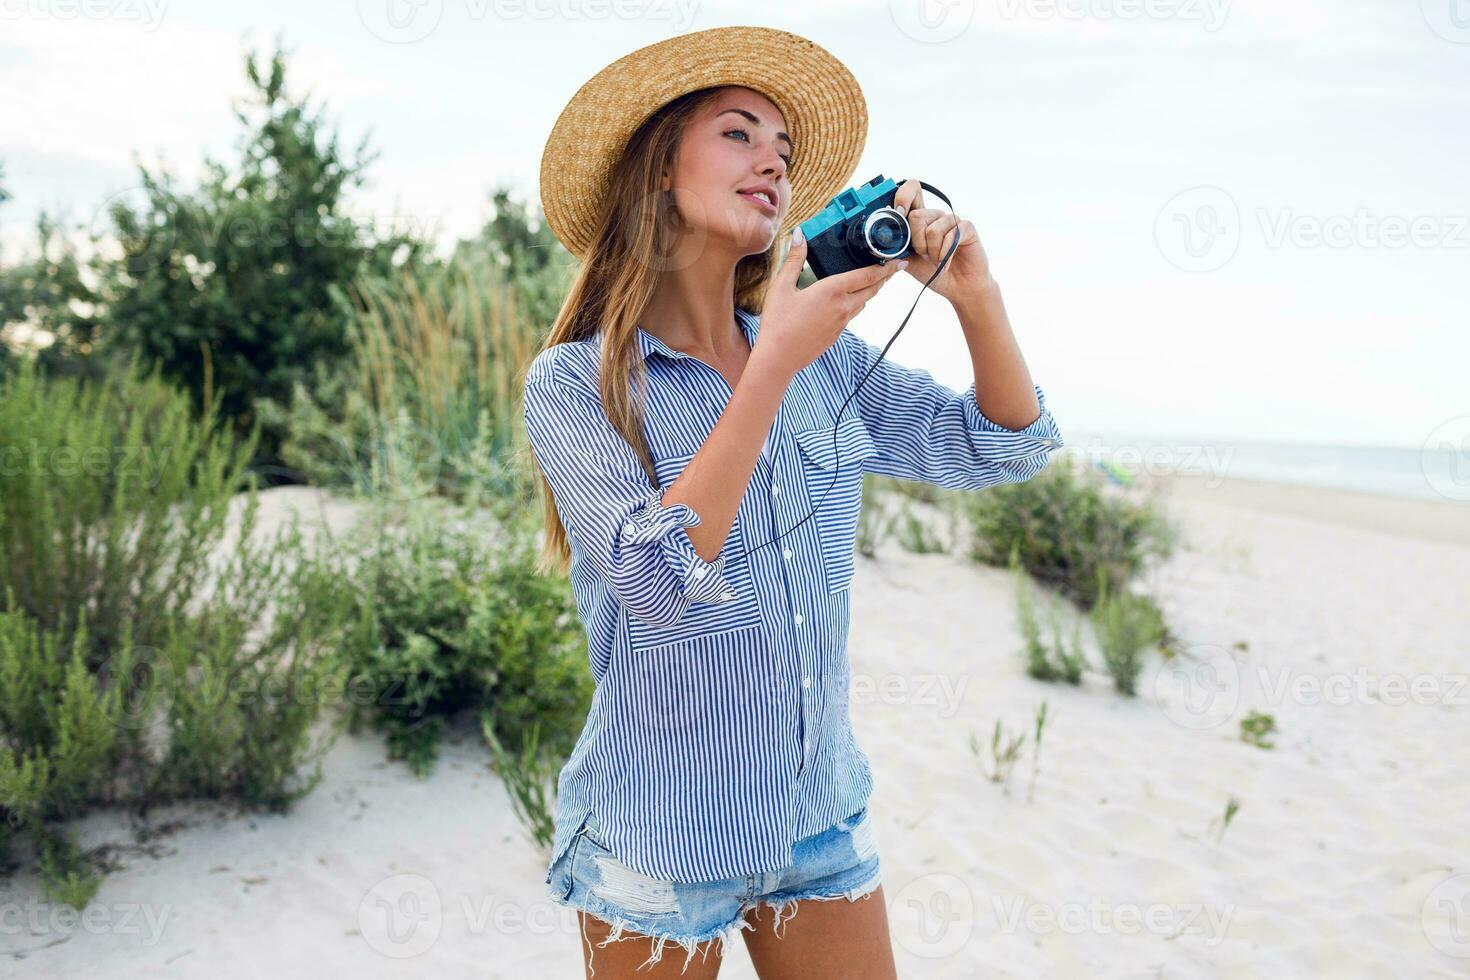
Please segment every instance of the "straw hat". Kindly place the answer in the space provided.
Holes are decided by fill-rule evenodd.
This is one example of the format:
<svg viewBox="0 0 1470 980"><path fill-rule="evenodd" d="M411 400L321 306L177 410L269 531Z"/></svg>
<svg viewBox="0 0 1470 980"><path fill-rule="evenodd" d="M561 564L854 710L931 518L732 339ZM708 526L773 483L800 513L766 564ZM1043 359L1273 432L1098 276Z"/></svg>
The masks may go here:
<svg viewBox="0 0 1470 980"><path fill-rule="evenodd" d="M787 175L793 193L778 236L816 213L849 184L867 136L866 99L852 73L830 53L807 38L781 30L756 26L730 26L683 34L640 48L606 66L578 89L559 116L544 147L539 173L542 207L552 231L570 252L582 259L590 248L612 168L632 134L658 107L679 96L708 86L739 85L761 92L782 111L795 149Z"/></svg>

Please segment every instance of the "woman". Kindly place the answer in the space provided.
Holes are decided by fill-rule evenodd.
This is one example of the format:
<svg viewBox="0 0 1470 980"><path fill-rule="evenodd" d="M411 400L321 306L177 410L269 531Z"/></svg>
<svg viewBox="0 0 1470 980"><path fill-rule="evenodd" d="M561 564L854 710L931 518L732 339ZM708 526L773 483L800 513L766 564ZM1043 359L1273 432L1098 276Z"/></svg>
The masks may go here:
<svg viewBox="0 0 1470 980"><path fill-rule="evenodd" d="M847 186L867 132L861 89L840 62L805 38L772 29L735 26L671 38L619 59L581 88L559 118L542 159L542 198L550 226L582 264L547 341L525 377L525 420L546 490L545 567L569 568L596 686L587 724L559 777L555 840L546 878L553 900L578 909L588 975L715 977L728 933L741 932L761 978L894 978L869 797L873 778L849 725L847 639L854 540L864 471L967 490L1030 478L1063 441L1019 353L973 226L924 205L916 180L902 183L894 204L906 212L916 245L906 269L957 308L978 382L960 396L923 372L893 364L844 327L905 263L865 267L795 288L806 250L798 234L777 269L783 234ZM687 950L678 969L661 954L670 941ZM933 274L957 235L959 242L939 277Z"/></svg>

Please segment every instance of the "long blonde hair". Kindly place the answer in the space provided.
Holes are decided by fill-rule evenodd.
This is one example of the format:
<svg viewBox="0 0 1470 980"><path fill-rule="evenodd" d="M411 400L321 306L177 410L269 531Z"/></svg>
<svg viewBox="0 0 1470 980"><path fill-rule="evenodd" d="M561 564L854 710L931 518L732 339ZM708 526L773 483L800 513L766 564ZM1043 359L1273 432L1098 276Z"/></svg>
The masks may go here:
<svg viewBox="0 0 1470 980"><path fill-rule="evenodd" d="M676 98L655 111L630 138L612 173L595 238L576 274L542 347L588 339L601 329L605 335L599 372L600 397L606 417L636 452L649 478L651 491L659 486L643 431L647 380L637 338L637 322L653 297L659 280L656 258L670 255L675 242L673 198L661 189L664 171L673 172L674 157L684 125L719 95L720 87L699 89ZM745 256L735 265L734 305L758 315L776 259L778 240L767 252ZM545 475L531 453L540 480L545 514L545 532L537 571L566 573L571 563L569 543Z"/></svg>

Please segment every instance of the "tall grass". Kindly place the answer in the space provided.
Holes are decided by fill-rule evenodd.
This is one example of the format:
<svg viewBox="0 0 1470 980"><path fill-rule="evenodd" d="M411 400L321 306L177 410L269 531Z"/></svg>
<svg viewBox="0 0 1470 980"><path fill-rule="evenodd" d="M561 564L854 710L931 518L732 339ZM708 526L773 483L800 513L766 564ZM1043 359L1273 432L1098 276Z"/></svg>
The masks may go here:
<svg viewBox="0 0 1470 980"><path fill-rule="evenodd" d="M363 279L351 291L358 314L349 321L350 362L329 372L319 368L315 391L297 384L289 407L261 404L262 415L289 430L281 454L298 475L317 485L346 488L362 494L395 498L441 495L460 501L492 495L530 492L519 483L527 471L507 469L503 461L526 448L519 406L523 372L539 347L541 330L522 310L515 286L491 258L472 254L428 271L407 272L395 279Z"/></svg>

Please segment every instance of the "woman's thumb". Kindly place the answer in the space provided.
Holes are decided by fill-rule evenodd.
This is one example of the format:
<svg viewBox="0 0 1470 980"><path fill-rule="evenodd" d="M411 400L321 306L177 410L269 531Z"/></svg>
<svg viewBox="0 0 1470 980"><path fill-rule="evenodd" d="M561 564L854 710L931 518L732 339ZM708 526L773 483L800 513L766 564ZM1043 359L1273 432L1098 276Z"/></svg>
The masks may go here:
<svg viewBox="0 0 1470 980"><path fill-rule="evenodd" d="M793 227L790 244L784 263L780 270L780 277L794 285L798 278L805 261L806 251L806 242L799 224Z"/></svg>

